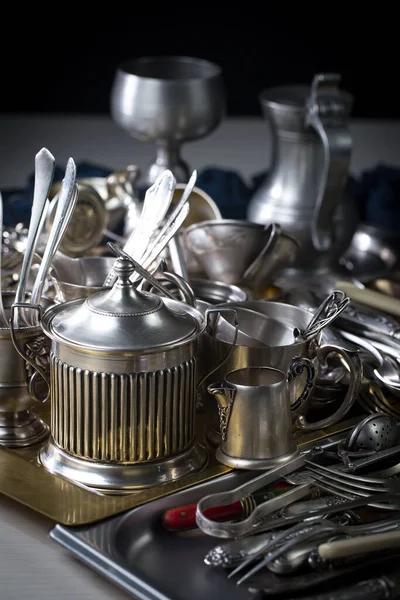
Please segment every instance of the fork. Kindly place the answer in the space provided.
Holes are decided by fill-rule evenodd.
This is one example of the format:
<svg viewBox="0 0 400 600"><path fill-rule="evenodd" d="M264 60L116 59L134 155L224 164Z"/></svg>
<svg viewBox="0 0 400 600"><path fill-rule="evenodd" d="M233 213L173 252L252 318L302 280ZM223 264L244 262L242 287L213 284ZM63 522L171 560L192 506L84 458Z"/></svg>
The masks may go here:
<svg viewBox="0 0 400 600"><path fill-rule="evenodd" d="M228 579L232 579L240 573L240 577L236 581L236 585L239 586L263 568L285 554L289 550L305 542L327 540L334 535L347 535L354 537L377 534L381 532L398 530L400 524L398 519L389 520L352 526L345 525L329 519L320 519L310 523L299 523L271 537L265 537L265 543L260 543L254 552L249 554L238 566L229 573Z"/></svg>
<svg viewBox="0 0 400 600"><path fill-rule="evenodd" d="M387 493L399 494L399 502L400 500L400 480L388 478L370 477L354 474L343 471L339 472L335 469L317 464L310 460L306 459L305 470L311 473L317 484L320 488L330 493L342 496L342 497L352 499L355 497L367 497L372 494ZM396 510L400 509L397 505Z"/></svg>

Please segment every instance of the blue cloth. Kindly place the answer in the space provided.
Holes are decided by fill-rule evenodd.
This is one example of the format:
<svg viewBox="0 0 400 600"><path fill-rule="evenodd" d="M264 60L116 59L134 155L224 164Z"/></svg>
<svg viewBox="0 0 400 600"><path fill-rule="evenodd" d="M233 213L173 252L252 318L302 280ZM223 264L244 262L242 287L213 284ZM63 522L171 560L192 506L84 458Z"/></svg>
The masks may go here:
<svg viewBox="0 0 400 600"><path fill-rule="evenodd" d="M399 234L400 230L400 167L379 164L374 168L363 172L359 178L350 177L348 181L348 191L355 199L358 206L361 221L373 225L380 226ZM248 184L238 171L209 166L199 171L196 186L202 189L211 196L219 208L224 218L245 219L248 204L253 194L267 176L267 172L255 173ZM12 226L21 221L28 226L33 193L34 175L30 174L27 179L26 188L17 190L3 190L4 214L4 226ZM108 168L87 163L79 163L77 167L77 178L94 177L105 177L112 171ZM64 170L57 166L54 179L55 183L63 178Z"/></svg>

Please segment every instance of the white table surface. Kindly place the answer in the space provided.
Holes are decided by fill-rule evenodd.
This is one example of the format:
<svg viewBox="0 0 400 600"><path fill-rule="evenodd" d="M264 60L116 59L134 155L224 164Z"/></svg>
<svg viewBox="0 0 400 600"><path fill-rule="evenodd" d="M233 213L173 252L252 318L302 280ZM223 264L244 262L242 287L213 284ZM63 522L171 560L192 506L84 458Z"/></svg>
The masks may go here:
<svg viewBox="0 0 400 600"><path fill-rule="evenodd" d="M120 600L128 598L126 594L81 563L47 536L54 523L5 497L0 495L0 600ZM86 161L101 166L120 169L133 162L143 168L153 157L154 149L152 145L135 141L122 131L107 117L0 115L0 190L25 185L27 175L33 171L35 153L44 146L52 152L62 167L71 155L76 162ZM225 121L218 130L207 138L184 146L183 155L193 169L211 165L238 170L245 178L268 167L270 152L269 129L261 119L230 119ZM362 170L374 167L378 162L393 165L400 165L400 122L351 122L354 145L351 172L358 175Z"/></svg>

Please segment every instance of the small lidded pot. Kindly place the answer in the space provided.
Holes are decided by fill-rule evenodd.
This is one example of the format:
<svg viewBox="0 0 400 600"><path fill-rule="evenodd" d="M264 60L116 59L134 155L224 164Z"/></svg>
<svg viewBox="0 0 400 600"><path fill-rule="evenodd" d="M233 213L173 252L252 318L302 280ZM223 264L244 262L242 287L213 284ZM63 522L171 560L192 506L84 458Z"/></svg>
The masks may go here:
<svg viewBox="0 0 400 600"><path fill-rule="evenodd" d="M47 310L42 321L42 328L51 341L50 363L51 435L49 442L40 451L39 460L50 472L105 492L122 493L177 479L202 468L206 460L206 452L195 436L195 410L197 379L197 352L199 339L206 327L206 319L200 311L186 303L147 292L138 291L130 279L135 267L127 257L117 258L113 268L118 277L113 287L82 298L57 305Z"/></svg>

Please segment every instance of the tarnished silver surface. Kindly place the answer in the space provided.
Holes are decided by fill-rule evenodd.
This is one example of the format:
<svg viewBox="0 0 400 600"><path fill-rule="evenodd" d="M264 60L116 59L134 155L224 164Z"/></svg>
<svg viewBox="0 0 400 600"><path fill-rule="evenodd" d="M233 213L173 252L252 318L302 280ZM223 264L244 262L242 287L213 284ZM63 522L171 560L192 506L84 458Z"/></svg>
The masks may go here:
<svg viewBox="0 0 400 600"><path fill-rule="evenodd" d="M351 95L339 89L340 76L334 73L316 74L310 86L289 85L264 90L259 98L264 115L272 126L274 141L271 168L267 177L255 193L248 206L247 219L260 224L276 222L299 242L300 247L292 269L322 270L335 263L349 245L357 225L358 217L354 200L346 196L344 190L349 170L352 146L352 141L348 126L348 121L353 102Z"/></svg>
<svg viewBox="0 0 400 600"><path fill-rule="evenodd" d="M20 354L15 348L14 339L23 351L34 362L38 361L39 366L43 357L43 351L46 347L46 339L40 327L24 327L16 328L11 331L10 327L0 327L0 334L0 444L13 448L30 446L44 439L49 433L49 428L35 413L35 399L39 399L39 388L43 395L40 400L46 399L48 390L47 385ZM15 292L2 292L3 303L7 320L11 320L11 306L15 299Z"/></svg>
<svg viewBox="0 0 400 600"><path fill-rule="evenodd" d="M232 472L224 476L144 505L125 514L107 520L89 527L67 527L58 525L50 531L51 538L69 550L81 560L136 598L148 600L219 600L226 598L233 600L248 600L249 595L246 589L236 588L235 584L227 579L225 570L211 570L204 562L204 557L213 545L213 540L198 530L177 534L164 529L161 524L161 516L164 511L179 505L195 503L204 495L213 491L227 490L248 478L250 474Z"/></svg>
<svg viewBox="0 0 400 600"><path fill-rule="evenodd" d="M114 267L118 279L112 288L52 308L43 316L42 329L51 341L50 364L50 385L52 409L51 440L40 452L40 462L51 472L96 489L122 493L177 479L202 468L206 460L206 452L195 440L195 420L198 374L197 370L199 343L208 321L208 312L219 309L208 308L205 315L193 306L180 301L137 290L130 278L134 270L134 262L126 255L116 261Z"/></svg>
<svg viewBox="0 0 400 600"><path fill-rule="evenodd" d="M180 155L180 148L183 142L199 139L209 134L220 124L225 112L225 96L221 69L218 65L199 58L183 56L148 56L124 61L117 69L111 91L111 117L126 133L140 140L156 142L157 156L142 175L146 183L151 184L163 170L170 169L179 182L186 182L189 177L189 168Z"/></svg>
<svg viewBox="0 0 400 600"><path fill-rule="evenodd" d="M270 238L272 232L270 228L244 220L224 219L216 219L195 223L186 228L183 234L186 246L199 263L209 279L235 285L242 285L246 270L260 254ZM259 279L256 284L261 285ZM250 280L244 284L249 285Z"/></svg>
<svg viewBox="0 0 400 600"><path fill-rule="evenodd" d="M292 413L306 401L311 390L315 376L315 370L312 362L305 358L298 358L293 360L288 373L267 367L250 367L233 371L226 375L224 381L208 384L208 392L216 398L220 419L221 444L217 451L216 456L221 463L235 468L258 469L272 468L289 461L296 456L298 451L292 432ZM294 396L293 387L289 387L289 382L303 372L307 370L306 384L300 395L291 402L291 396Z"/></svg>
<svg viewBox="0 0 400 600"><path fill-rule="evenodd" d="M48 312L43 322L44 331L55 341L89 351L93 354L102 353L113 354L125 351L131 354L135 352L149 352L189 341L191 337L196 336L201 331L200 323L203 319L200 315L195 319L190 312L183 311L183 303L172 301L169 306L157 295L137 291L129 279L135 269L128 259L122 258L115 261L114 268L120 279L111 289L96 293L87 298L56 307Z"/></svg>
<svg viewBox="0 0 400 600"><path fill-rule="evenodd" d="M205 448L199 443L194 443L185 451L162 460L157 460L133 464L117 464L109 461L93 462L78 457L62 450L50 439L42 449L39 456L40 462L54 475L64 477L78 484L82 484L102 493L109 494L124 494L146 489L158 484L168 483L200 470L206 462L207 456Z"/></svg>

